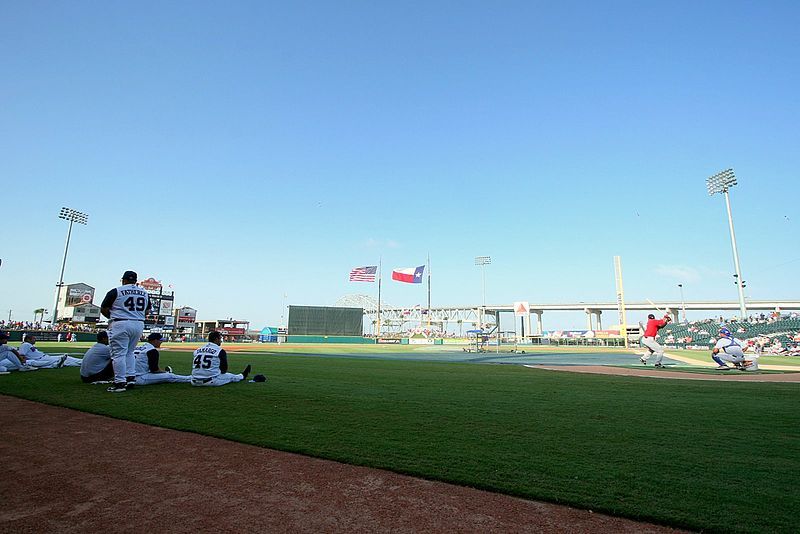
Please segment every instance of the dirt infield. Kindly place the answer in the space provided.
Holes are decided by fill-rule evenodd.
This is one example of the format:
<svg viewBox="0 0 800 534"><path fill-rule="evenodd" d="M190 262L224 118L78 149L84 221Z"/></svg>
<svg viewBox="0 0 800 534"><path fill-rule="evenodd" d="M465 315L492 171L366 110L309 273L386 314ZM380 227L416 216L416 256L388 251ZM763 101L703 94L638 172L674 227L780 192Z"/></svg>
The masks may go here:
<svg viewBox="0 0 800 534"><path fill-rule="evenodd" d="M0 508L0 532L207 532L576 532L677 532L672 529L544 503L529 501L467 488L251 446L199 435L158 428L2 396L4 408L1 413L3 474L0 484L5 503Z"/></svg>
<svg viewBox="0 0 800 534"><path fill-rule="evenodd" d="M557 371L625 376L630 376L692 380L738 381L745 382L789 382L800 383L800 372L786 373L754 374L737 370L723 371L718 374L704 373L694 373L687 371L670 371L666 368L660 369L650 367L634 368L626 367L566 365L557 366L547 365L525 365L530 368Z"/></svg>

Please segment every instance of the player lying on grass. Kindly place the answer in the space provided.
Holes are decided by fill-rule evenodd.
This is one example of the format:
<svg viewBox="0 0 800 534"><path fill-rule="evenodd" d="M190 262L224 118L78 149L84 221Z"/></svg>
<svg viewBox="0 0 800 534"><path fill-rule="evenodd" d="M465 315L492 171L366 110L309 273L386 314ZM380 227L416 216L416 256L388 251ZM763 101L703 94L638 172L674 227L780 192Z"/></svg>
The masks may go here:
<svg viewBox="0 0 800 534"><path fill-rule="evenodd" d="M221 348L222 336L219 331L212 331L208 337L208 343L194 351L191 381L192 386L221 386L233 382L238 382L246 379L251 370L251 366L247 365L241 374L228 373L227 353Z"/></svg>
<svg viewBox="0 0 800 534"><path fill-rule="evenodd" d="M134 351L135 363L135 382L136 386L141 386L162 383L186 383L190 382L192 377L187 375L178 375L173 373L171 368L167 367L163 370L159 368L159 349L163 340L161 333L150 333L147 338L147 342L136 347Z"/></svg>
<svg viewBox="0 0 800 534"><path fill-rule="evenodd" d="M716 343L712 351L712 358L718 365L717 369L722 370L732 369L727 363L733 364L734 367L744 370L758 370L757 355L748 360L745 357L744 353L748 348L747 343L734 337L728 328L724 327L719 329L720 338Z"/></svg>
<svg viewBox="0 0 800 534"><path fill-rule="evenodd" d="M36 339L33 334L26 334L23 339L23 343L19 347L19 353L25 357L27 365L42 369L46 369L64 367L79 367L81 364L81 359L70 356L66 354L53 355L43 353L35 347Z"/></svg>
<svg viewBox="0 0 800 534"><path fill-rule="evenodd" d="M8 374L11 370L26 371L33 371L37 368L26 365L26 358L15 349L7 345L9 338L8 332L0 332L0 374Z"/></svg>

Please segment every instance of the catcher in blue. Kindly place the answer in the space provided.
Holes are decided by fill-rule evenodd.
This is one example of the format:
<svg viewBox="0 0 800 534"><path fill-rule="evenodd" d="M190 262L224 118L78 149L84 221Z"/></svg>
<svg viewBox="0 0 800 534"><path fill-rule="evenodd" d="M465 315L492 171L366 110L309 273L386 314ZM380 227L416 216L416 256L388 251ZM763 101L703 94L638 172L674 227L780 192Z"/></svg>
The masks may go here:
<svg viewBox="0 0 800 534"><path fill-rule="evenodd" d="M221 386L233 382L238 382L246 379L252 369L249 363L240 374L233 374L228 372L228 364L226 351L221 348L222 336L219 331L212 331L208 337L208 343L194 351L192 369L191 382L192 386Z"/></svg>
<svg viewBox="0 0 800 534"><path fill-rule="evenodd" d="M745 341L735 338L731 332L727 327L722 327L719 331L720 337L712 350L712 358L718 365L717 369L722 370L732 369L727 363L733 364L736 368L743 370L758 370L758 363L756 357L747 360L744 354L748 347Z"/></svg>
<svg viewBox="0 0 800 534"><path fill-rule="evenodd" d="M38 368L80 367L81 363L81 359L64 354L53 355L43 353L35 347L36 339L33 334L25 334L23 341L19 348L19 353L25 357L27 365Z"/></svg>
<svg viewBox="0 0 800 534"><path fill-rule="evenodd" d="M192 376L174 374L168 365L165 370L159 369L159 350L163 340L162 334L158 333L150 333L147 338L147 342L136 347L134 354L136 362L135 367L135 382L137 386L141 386L162 383L187 383L191 381Z"/></svg>
<svg viewBox="0 0 800 534"><path fill-rule="evenodd" d="M148 312L150 305L147 291L136 284L138 276L134 271L126 271L121 278L122 285L108 292L101 303L101 314L110 319L109 336L111 358L114 371L114 384L108 388L108 392L123 392L135 384L135 359L133 353L140 340L144 327L145 314Z"/></svg>

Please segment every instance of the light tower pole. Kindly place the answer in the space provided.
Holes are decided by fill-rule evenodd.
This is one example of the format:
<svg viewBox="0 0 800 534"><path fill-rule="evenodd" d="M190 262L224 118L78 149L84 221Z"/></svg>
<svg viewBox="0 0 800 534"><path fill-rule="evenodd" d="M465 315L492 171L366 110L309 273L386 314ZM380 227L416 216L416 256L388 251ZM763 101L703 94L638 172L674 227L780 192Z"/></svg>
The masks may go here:
<svg viewBox="0 0 800 534"><path fill-rule="evenodd" d="M680 288L681 302L683 317L683 322L686 323L688 322L686 316L686 311L684 295L683 290L683 286L682 284L678 284L679 290Z"/></svg>
<svg viewBox="0 0 800 534"><path fill-rule="evenodd" d="M63 285L63 279L73 224L76 223L86 225L88 220L88 215L70 208L62 207L59 213L58 217L69 222L68 230L65 247L59 279L57 286L56 296L51 325L55 327L58 317L58 305L60 290Z"/></svg>
<svg viewBox="0 0 800 534"><path fill-rule="evenodd" d="M741 319L742 321L746 318L747 314L743 290L746 284L742 277L737 247L729 197L729 188L738 184L733 169L727 169L707 178L707 187L709 195L713 196L714 194L723 193L725 198L734 262L735 272L734 277L738 289Z"/></svg>
<svg viewBox="0 0 800 534"><path fill-rule="evenodd" d="M485 266L491 263L491 256L479 256L475 258L475 265L480 266L482 271L482 305L480 317L480 324L478 328L482 330L483 326L486 300L485 297Z"/></svg>

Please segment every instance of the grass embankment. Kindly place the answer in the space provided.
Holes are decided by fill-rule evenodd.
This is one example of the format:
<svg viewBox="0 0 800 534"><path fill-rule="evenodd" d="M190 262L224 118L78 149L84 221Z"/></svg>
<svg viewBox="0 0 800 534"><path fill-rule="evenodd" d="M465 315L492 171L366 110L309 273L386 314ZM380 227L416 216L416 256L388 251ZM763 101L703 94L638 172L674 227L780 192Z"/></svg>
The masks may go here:
<svg viewBox="0 0 800 534"><path fill-rule="evenodd" d="M800 486L800 415L797 384L781 384L677 381L549 372L514 366L230 354L235 371L250 361L255 371L269 376L267 384L240 383L218 388L193 388L185 384L151 386L112 396L101 387L79 384L77 368L46 370L0 377L0 392L85 411L262 446L378 468L696 530L794 532L800 509L795 490ZM184 352L164 352L161 364L172 364L178 373L189 373L191 357Z"/></svg>

